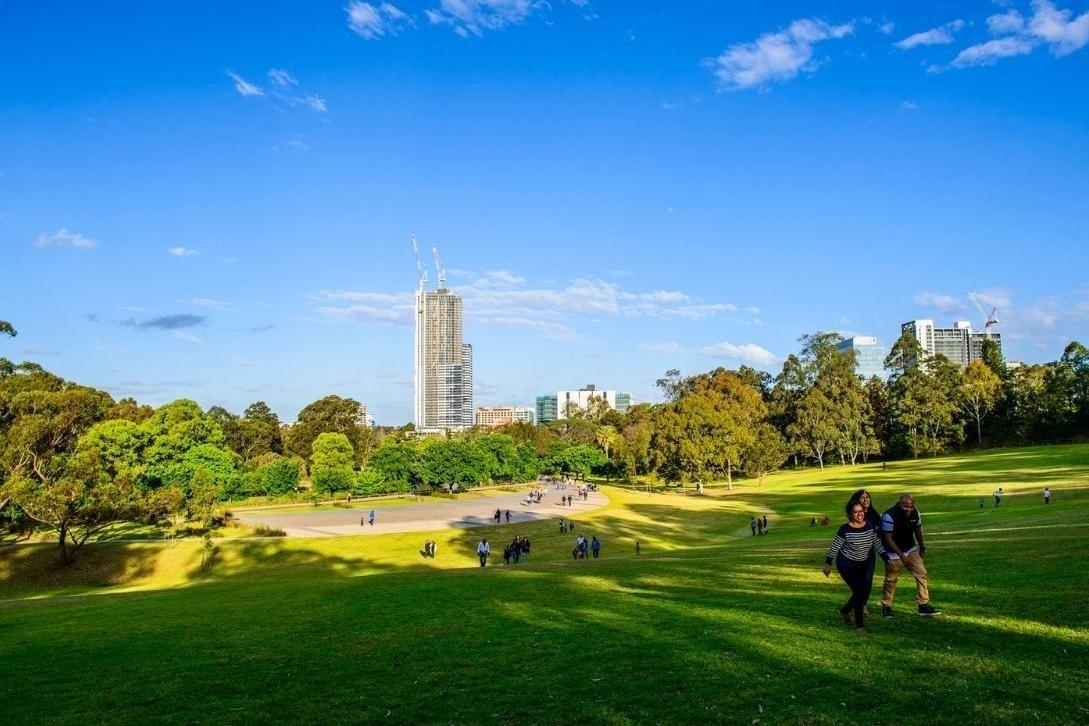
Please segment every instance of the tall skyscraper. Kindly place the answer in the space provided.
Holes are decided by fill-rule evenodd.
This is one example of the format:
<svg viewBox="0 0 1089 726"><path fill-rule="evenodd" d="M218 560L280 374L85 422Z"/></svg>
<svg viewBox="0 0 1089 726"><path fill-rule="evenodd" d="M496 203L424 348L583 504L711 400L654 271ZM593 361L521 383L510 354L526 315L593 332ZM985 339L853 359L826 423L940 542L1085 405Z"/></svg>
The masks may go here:
<svg viewBox="0 0 1089 726"><path fill-rule="evenodd" d="M473 421L472 346L462 341L462 298L445 287L445 276L440 268L438 289L430 291L424 288L426 278L421 271L419 288L415 295L416 326L415 331L415 404L414 421L417 431L431 432L472 427Z"/></svg>

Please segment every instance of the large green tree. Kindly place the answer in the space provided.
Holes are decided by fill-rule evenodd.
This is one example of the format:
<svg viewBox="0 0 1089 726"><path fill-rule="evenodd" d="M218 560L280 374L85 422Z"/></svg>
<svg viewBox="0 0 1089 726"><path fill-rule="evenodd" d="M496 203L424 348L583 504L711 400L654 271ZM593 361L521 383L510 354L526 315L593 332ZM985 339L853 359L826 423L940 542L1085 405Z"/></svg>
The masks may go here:
<svg viewBox="0 0 1089 726"><path fill-rule="evenodd" d="M310 468L311 482L315 492L323 494L346 490L351 486L353 475L354 451L348 437L341 433L326 432L318 435L313 441Z"/></svg>

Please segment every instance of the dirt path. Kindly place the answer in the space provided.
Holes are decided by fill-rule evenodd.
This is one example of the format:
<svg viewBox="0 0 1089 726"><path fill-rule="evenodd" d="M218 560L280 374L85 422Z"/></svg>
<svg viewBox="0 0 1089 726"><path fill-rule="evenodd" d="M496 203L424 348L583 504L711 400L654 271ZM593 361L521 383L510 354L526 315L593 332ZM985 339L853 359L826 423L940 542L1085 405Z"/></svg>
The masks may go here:
<svg viewBox="0 0 1089 726"><path fill-rule="evenodd" d="M442 500L384 508L377 502L373 508L376 514L374 526L367 523L370 507L358 507L312 512L278 513L274 510L240 512L238 518L243 523L281 529L290 537L313 537L424 531L494 525L493 516L497 508L504 514L500 523L506 523L505 513L509 509L512 523L568 516L597 509L609 503L607 497L599 492L591 492L587 501L582 501L571 487L566 492L557 492L549 488L541 504L526 504L526 493L508 493L468 500ZM567 494L574 496L572 507L560 506L560 497Z"/></svg>

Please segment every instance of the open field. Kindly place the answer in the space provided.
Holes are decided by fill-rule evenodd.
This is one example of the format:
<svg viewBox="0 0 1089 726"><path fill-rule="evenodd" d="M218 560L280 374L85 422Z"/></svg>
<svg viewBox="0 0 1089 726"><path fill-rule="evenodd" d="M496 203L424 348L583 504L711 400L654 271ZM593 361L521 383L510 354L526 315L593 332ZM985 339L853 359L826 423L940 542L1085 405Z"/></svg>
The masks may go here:
<svg viewBox="0 0 1089 726"><path fill-rule="evenodd" d="M377 720L387 723L656 723L714 721L745 723L1081 723L1089 719L1089 603L1089 445L1006 450L912 462L781 473L759 488L743 483L698 497L607 489L609 505L577 516L577 531L603 538L603 561L572 562L573 535L560 535L554 521L422 533L307 539L222 540L211 570L202 569L200 543L157 544L107 543L89 547L69 572L54 567L52 547L0 548L0 655L10 676L0 680L0 699L11 722L147 722ZM915 492L927 532L933 602L946 612L937 620L912 617L914 585L901 577L896 620L873 619L868 639L842 627L835 609L848 595L841 582L821 576L820 565L833 528L810 528L809 518L826 514L839 522L847 495L864 485L884 509L902 489ZM533 539L532 562L516 568L477 568L473 548L482 534L500 548L515 533ZM747 523L750 513L768 513L772 533L750 538ZM439 542L438 558L425 560L418 552L426 536ZM988 496L999 485L1007 491L1002 506L994 510ZM1039 493L1047 484L1054 502L1045 508Z"/></svg>

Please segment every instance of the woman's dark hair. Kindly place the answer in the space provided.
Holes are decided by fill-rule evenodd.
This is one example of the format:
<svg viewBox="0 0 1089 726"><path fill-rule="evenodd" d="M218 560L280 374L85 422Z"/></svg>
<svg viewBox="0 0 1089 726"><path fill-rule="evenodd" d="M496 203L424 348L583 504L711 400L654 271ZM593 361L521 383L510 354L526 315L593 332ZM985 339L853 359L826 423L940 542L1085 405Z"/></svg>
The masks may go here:
<svg viewBox="0 0 1089 726"><path fill-rule="evenodd" d="M867 489L859 489L852 494L849 500L851 503L860 501L862 494L868 494Z"/></svg>
<svg viewBox="0 0 1089 726"><path fill-rule="evenodd" d="M849 519L850 518L854 506L862 506L858 500L853 498L845 505L845 512ZM865 514L865 510L863 507L863 511Z"/></svg>

